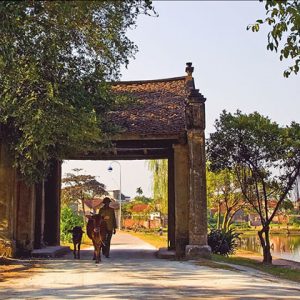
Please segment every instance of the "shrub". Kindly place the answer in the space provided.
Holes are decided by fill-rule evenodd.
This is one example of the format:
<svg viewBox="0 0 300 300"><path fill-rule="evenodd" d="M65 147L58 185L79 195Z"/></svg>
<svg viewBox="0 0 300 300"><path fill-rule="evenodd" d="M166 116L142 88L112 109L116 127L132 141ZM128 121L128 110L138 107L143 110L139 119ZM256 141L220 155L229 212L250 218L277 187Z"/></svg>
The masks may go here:
<svg viewBox="0 0 300 300"><path fill-rule="evenodd" d="M293 225L295 227L300 227L300 216L294 215L295 216L291 216L289 223L289 225Z"/></svg>
<svg viewBox="0 0 300 300"><path fill-rule="evenodd" d="M83 221L82 217L76 214L71 208L67 206L63 206L61 210L60 227L61 240L67 242L72 242L72 234L67 231L70 230L74 227L77 226L83 226Z"/></svg>
<svg viewBox="0 0 300 300"><path fill-rule="evenodd" d="M239 237L239 233L235 233L231 228L227 231L215 229L212 229L208 235L208 244L211 248L212 249L212 253L227 256L234 253L238 245L237 240Z"/></svg>
<svg viewBox="0 0 300 300"><path fill-rule="evenodd" d="M208 225L209 229L215 229L217 226L217 221L216 217L213 217L209 215L208 218Z"/></svg>

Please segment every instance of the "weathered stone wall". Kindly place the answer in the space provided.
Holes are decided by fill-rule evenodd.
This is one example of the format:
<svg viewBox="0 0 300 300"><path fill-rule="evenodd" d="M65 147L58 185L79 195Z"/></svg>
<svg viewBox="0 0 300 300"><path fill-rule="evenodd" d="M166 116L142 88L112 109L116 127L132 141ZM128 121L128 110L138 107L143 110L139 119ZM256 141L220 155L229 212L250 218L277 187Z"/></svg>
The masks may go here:
<svg viewBox="0 0 300 300"><path fill-rule="evenodd" d="M18 250L20 254L27 253L32 250L33 250L34 246L34 240L35 218L35 190L34 186L29 186L23 181L17 180L17 209L16 213L17 219L16 241Z"/></svg>
<svg viewBox="0 0 300 300"><path fill-rule="evenodd" d="M15 249L14 236L14 232L15 220L13 216L15 200L15 170L11 166L7 151L7 150L0 140L0 256L13 256Z"/></svg>
<svg viewBox="0 0 300 300"><path fill-rule="evenodd" d="M34 186L29 186L23 181L18 178L17 171L12 167L12 163L7 151L5 145L0 143L0 256L12 256L26 252L28 252L33 249L35 224L35 191Z"/></svg>

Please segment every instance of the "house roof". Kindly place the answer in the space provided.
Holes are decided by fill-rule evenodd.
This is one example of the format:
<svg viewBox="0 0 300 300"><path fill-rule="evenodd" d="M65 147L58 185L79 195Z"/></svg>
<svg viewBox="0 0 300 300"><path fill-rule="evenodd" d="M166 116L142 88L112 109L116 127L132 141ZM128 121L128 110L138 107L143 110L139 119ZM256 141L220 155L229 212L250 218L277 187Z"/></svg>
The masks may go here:
<svg viewBox="0 0 300 300"><path fill-rule="evenodd" d="M109 119L115 124L123 128L124 131L129 134L150 135L179 135L185 132L186 125L185 116L185 105L188 94L187 81L187 77L180 77L156 80L118 82L113 85L113 91L119 94L129 96L135 98L136 102L123 110L111 112Z"/></svg>
<svg viewBox="0 0 300 300"><path fill-rule="evenodd" d="M103 205L103 201L104 197L99 198L95 197L96 198L89 199L85 199L84 201L85 205L89 207L91 209L98 209ZM119 205L115 199L111 198L111 202L109 206L115 209L118 209L119 207Z"/></svg>
<svg viewBox="0 0 300 300"><path fill-rule="evenodd" d="M136 204L132 207L132 211L135 212L142 212L147 210L148 208L149 210L149 206L150 205L146 204L140 203L142 204Z"/></svg>
<svg viewBox="0 0 300 300"><path fill-rule="evenodd" d="M96 209L100 207L102 203L102 199L98 198L95 198L91 199L86 199L84 200L85 206L86 204L89 208L93 209L91 208L94 208Z"/></svg>

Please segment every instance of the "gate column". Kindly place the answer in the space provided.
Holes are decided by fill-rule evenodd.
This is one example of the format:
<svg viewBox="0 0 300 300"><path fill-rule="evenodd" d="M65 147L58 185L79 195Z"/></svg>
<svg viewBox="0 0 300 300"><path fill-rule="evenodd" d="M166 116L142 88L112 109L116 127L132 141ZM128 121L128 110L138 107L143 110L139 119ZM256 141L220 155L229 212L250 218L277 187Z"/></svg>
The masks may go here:
<svg viewBox="0 0 300 300"><path fill-rule="evenodd" d="M43 238L44 230L44 226L45 220L44 222L45 210L45 198L44 181L43 181L35 185L36 197L35 218L35 233L34 244L34 248L37 249L41 248L43 246L44 236Z"/></svg>
<svg viewBox="0 0 300 300"><path fill-rule="evenodd" d="M61 162L55 161L52 167L52 171L45 182L45 218L44 237L44 241L46 245L50 246L59 245L60 243L60 198L61 176Z"/></svg>
<svg viewBox="0 0 300 300"><path fill-rule="evenodd" d="M211 250L207 243L207 211L206 188L206 175L205 152L205 136L204 132L205 126L205 99L196 89L192 89L188 98L188 102L186 108L187 132L189 155L189 184L190 188L189 201L189 245L187 245L185 251L186 257L192 259L200 257L210 258Z"/></svg>
<svg viewBox="0 0 300 300"><path fill-rule="evenodd" d="M183 257L185 254L185 248L189 241L189 176L188 149L187 145L177 144L173 146L174 150L174 177L175 199L175 247L176 257L179 258Z"/></svg>

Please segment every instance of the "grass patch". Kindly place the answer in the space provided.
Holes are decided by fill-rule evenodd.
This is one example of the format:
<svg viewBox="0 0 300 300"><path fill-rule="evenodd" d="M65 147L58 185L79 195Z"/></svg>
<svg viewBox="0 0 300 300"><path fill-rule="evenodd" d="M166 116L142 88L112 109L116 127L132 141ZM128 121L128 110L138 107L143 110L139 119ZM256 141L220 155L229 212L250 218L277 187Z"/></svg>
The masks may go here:
<svg viewBox="0 0 300 300"><path fill-rule="evenodd" d="M222 256L213 254L212 257L213 261L227 263L249 267L272 275L278 278L300 282L300 270L298 269L292 269L291 267L285 266L266 265L259 261L249 258L235 256L227 257Z"/></svg>
<svg viewBox="0 0 300 300"><path fill-rule="evenodd" d="M165 233L161 236L156 233L152 232L143 232L125 231L132 235L137 237L150 244L158 249L158 248L167 247L167 236Z"/></svg>

